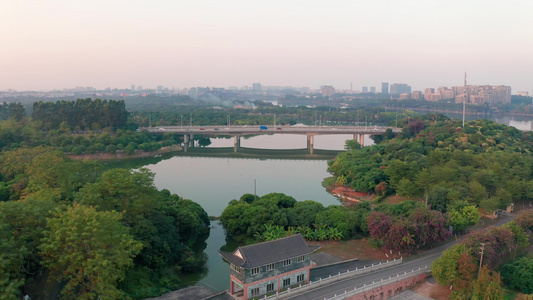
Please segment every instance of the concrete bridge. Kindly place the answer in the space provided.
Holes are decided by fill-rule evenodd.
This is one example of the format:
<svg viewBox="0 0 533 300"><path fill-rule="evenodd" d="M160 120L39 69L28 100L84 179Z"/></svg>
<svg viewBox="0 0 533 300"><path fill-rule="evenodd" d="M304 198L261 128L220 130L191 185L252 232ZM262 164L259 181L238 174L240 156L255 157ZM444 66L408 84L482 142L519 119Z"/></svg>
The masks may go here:
<svg viewBox="0 0 533 300"><path fill-rule="evenodd" d="M310 154L313 154L314 135L321 135L346 134L352 134L354 139L364 146L364 135L378 135L383 134L389 129L394 133L401 133L401 128L377 126L278 126L270 127L265 125L247 126L174 126L142 127L138 131L147 131L156 134L163 134L167 132L175 133L184 135L184 151L187 152L188 148L193 146L194 134L222 136L234 136L234 152L238 152L240 145L240 137L248 135L290 134L298 134L307 136L307 148Z"/></svg>

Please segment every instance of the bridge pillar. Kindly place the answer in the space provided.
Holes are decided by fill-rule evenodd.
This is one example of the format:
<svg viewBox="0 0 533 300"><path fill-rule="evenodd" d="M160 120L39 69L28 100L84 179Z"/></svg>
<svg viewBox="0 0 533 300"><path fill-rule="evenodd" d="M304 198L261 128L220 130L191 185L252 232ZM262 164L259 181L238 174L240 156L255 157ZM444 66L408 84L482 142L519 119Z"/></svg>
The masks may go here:
<svg viewBox="0 0 533 300"><path fill-rule="evenodd" d="M307 135L307 148L310 152L310 154L313 154L313 144L314 136L312 135Z"/></svg>
<svg viewBox="0 0 533 300"><path fill-rule="evenodd" d="M234 152L237 153L240 148L240 135L235 135L234 138Z"/></svg>
<svg viewBox="0 0 533 300"><path fill-rule="evenodd" d="M364 147L364 134L359 134L359 144L362 146L360 147Z"/></svg>
<svg viewBox="0 0 533 300"><path fill-rule="evenodd" d="M194 134L190 134L190 147L193 148L194 148L195 144L194 146Z"/></svg>
<svg viewBox="0 0 533 300"><path fill-rule="evenodd" d="M184 134L184 138L183 142L184 148L184 152L187 152L188 150L190 141L189 140L189 136L188 134Z"/></svg>

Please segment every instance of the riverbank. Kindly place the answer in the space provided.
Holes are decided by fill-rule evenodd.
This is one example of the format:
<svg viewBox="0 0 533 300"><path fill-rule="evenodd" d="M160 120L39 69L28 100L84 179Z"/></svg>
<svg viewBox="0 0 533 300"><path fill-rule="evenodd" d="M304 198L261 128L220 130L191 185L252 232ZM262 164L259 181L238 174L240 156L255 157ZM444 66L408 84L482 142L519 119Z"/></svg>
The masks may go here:
<svg viewBox="0 0 533 300"><path fill-rule="evenodd" d="M347 204L357 203L363 201L371 201L374 197L375 196L368 193L355 191L349 187L340 187L336 186L334 187L326 189L334 196L340 199L342 203L344 203L348 202Z"/></svg>
<svg viewBox="0 0 533 300"><path fill-rule="evenodd" d="M138 158L153 157L164 154L175 152L180 152L183 148L174 144L173 146L165 147L155 151L149 151L135 150L134 154L127 154L122 150L117 150L115 154L105 152L101 152L92 154L79 154L81 155L66 154L69 158L77 160L81 160L86 159L104 161L111 161L125 159L133 159Z"/></svg>

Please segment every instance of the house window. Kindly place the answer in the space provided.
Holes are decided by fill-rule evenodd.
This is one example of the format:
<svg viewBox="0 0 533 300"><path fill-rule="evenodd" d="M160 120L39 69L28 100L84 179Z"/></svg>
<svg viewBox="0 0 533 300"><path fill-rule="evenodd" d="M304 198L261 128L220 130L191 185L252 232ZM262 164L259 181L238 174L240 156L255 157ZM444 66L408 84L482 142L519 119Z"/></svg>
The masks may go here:
<svg viewBox="0 0 533 300"><path fill-rule="evenodd" d="M284 287L289 286L290 286L290 278L285 279L283 281L283 285Z"/></svg>
<svg viewBox="0 0 533 300"><path fill-rule="evenodd" d="M297 258L297 262L303 262L305 260L305 256L303 254L302 256L298 256Z"/></svg>
<svg viewBox="0 0 533 300"><path fill-rule="evenodd" d="M291 259L287 259L283 261L283 266L287 266L291 265Z"/></svg>
<svg viewBox="0 0 533 300"><path fill-rule="evenodd" d="M273 263L266 265L266 271L269 271L274 269L275 268L275 264Z"/></svg>
<svg viewBox="0 0 533 300"><path fill-rule="evenodd" d="M252 297L260 295L259 294L259 287L255 287L257 288L252 288L251 291L251 295Z"/></svg>
<svg viewBox="0 0 533 300"><path fill-rule="evenodd" d="M266 290L268 291L266 292L273 292L274 290L274 283L269 283L271 284L267 284Z"/></svg>
<svg viewBox="0 0 533 300"><path fill-rule="evenodd" d="M260 267L255 267L257 268L252 268L251 271L251 275L254 275L260 273Z"/></svg>
<svg viewBox="0 0 533 300"><path fill-rule="evenodd" d="M304 274L300 274L302 275L298 275L297 278L297 282L303 282L304 280Z"/></svg>
<svg viewBox="0 0 533 300"><path fill-rule="evenodd" d="M233 270L240 274L241 272L240 270L241 268L237 266L232 264L231 267Z"/></svg>

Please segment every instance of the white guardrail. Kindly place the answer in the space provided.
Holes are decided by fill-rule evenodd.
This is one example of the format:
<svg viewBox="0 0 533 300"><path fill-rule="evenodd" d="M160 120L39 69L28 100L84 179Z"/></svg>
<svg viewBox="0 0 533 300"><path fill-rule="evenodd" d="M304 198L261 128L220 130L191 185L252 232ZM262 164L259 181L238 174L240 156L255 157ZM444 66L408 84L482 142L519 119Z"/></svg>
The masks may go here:
<svg viewBox="0 0 533 300"><path fill-rule="evenodd" d="M417 270L413 270L410 272L406 272L402 275L398 274L394 277L390 277L387 279L382 279L376 282L373 281L372 284L366 285L366 284L359 288L354 287L354 289L335 296L331 298L324 298L324 300L336 300L345 299L356 295L362 293L396 282L425 273L428 271L428 267L426 265L424 268L420 268Z"/></svg>
<svg viewBox="0 0 533 300"><path fill-rule="evenodd" d="M320 278L319 280L312 282L311 280L308 284L302 285L300 284L298 287L290 288L282 292L278 292L275 294L269 296L265 296L259 299L269 300L276 299L283 299L291 295L297 294L309 290L314 289L327 284L344 279L353 277L396 265L403 263L403 258L395 259L391 261L381 262L378 264L373 264L370 266L364 266L361 268L357 268L353 270L348 270L344 273L339 272L337 275L330 276L324 279Z"/></svg>

